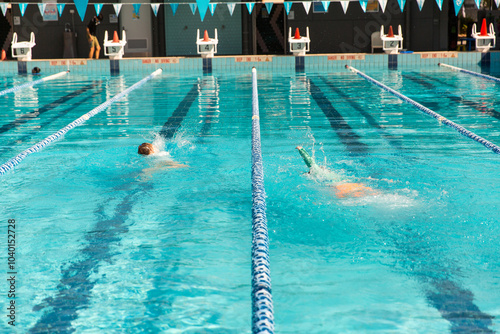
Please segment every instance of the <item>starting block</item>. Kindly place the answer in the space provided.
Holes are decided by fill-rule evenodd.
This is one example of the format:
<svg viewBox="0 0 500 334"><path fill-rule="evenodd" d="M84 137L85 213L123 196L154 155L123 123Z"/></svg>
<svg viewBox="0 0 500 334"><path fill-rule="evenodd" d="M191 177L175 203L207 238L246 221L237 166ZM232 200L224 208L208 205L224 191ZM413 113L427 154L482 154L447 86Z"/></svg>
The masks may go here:
<svg viewBox="0 0 500 334"><path fill-rule="evenodd" d="M30 41L22 42L17 42L18 38L17 33L14 33L11 45L12 53L12 57L22 61L27 61L32 59L32 48L36 45L35 40L35 36L33 32L31 32L30 37Z"/></svg>
<svg viewBox="0 0 500 334"><path fill-rule="evenodd" d="M122 59L124 52L124 48L127 43L125 30L122 31L122 39L120 40L116 31L114 33L113 40L108 40L108 33L106 29L104 37L104 55L110 57L108 58L113 60L118 59Z"/></svg>
<svg viewBox="0 0 500 334"><path fill-rule="evenodd" d="M200 53L203 58L206 58L213 57L215 53L217 53L218 38L217 29L215 29L215 38L213 39L209 38L208 33L205 29L204 33L204 37L200 39L199 29L197 29L197 42L196 40L197 48L197 52L199 55Z"/></svg>
<svg viewBox="0 0 500 334"><path fill-rule="evenodd" d="M398 35L394 35L393 31L392 26L389 26L389 31L387 35L384 34L384 28L382 25L380 32L380 37L382 41L382 47L385 53L390 54L398 54L400 49L402 49L403 45L403 41L401 25L398 25Z"/></svg>
<svg viewBox="0 0 500 334"><path fill-rule="evenodd" d="M310 46L309 29L310 28L306 27L306 36L300 36L299 29L297 27L293 39L291 33L292 28L290 26L289 30L289 34L288 39L290 51L291 52L296 56L305 56L306 52L310 52Z"/></svg>
<svg viewBox="0 0 500 334"><path fill-rule="evenodd" d="M488 52L491 48L495 48L496 42L496 38L494 28L492 22L490 24L488 33L487 28L486 19L483 19L480 33L478 35L476 28L476 24L474 23L471 36L475 39L476 47L476 51L481 52Z"/></svg>

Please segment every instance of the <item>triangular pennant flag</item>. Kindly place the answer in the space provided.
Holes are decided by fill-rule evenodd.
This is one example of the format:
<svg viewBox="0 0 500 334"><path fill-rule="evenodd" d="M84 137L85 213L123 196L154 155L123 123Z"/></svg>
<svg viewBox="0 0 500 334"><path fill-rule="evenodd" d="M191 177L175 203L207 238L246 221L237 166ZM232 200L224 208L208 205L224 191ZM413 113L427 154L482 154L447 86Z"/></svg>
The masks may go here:
<svg viewBox="0 0 500 334"><path fill-rule="evenodd" d="M403 11L405 6L406 0L397 0L400 8L401 10L402 13ZM437 1L441 1L441 2L444 0L435 0Z"/></svg>
<svg viewBox="0 0 500 334"><path fill-rule="evenodd" d="M382 12L385 12L386 4L387 6L387 0L378 0L379 3L381 7Z"/></svg>
<svg viewBox="0 0 500 334"><path fill-rule="evenodd" d="M21 12L21 14L23 17L28 4L26 3L19 3L19 7Z"/></svg>
<svg viewBox="0 0 500 334"><path fill-rule="evenodd" d="M7 3L0 3L0 7L3 14L5 17L5 15L7 8Z"/></svg>
<svg viewBox="0 0 500 334"><path fill-rule="evenodd" d="M135 3L137 4L133 4L133 17L138 18L140 17L140 11L141 3Z"/></svg>
<svg viewBox="0 0 500 334"><path fill-rule="evenodd" d="M116 16L119 16L120 11L122 6L122 4L113 4L113 5L115 12Z"/></svg>
<svg viewBox="0 0 500 334"><path fill-rule="evenodd" d="M344 12L345 15L347 10L348 9L349 3L351 1L340 1L342 7Z"/></svg>
<svg viewBox="0 0 500 334"><path fill-rule="evenodd" d="M454 4L454 5L456 16L458 16L458 12L459 12L461 7L462 7L464 0L453 0Z"/></svg>
<svg viewBox="0 0 500 334"><path fill-rule="evenodd" d="M60 17L62 15L65 5L66 4L57 4L57 9Z"/></svg>
<svg viewBox="0 0 500 334"><path fill-rule="evenodd" d="M73 0L76 7L78 13L82 22L84 19L88 3L88 0Z"/></svg>
<svg viewBox="0 0 500 334"><path fill-rule="evenodd" d="M270 14L273 6L273 2L267 2L266 1L265 6L267 10L268 14Z"/></svg>
<svg viewBox="0 0 500 334"><path fill-rule="evenodd" d="M421 11L424 4L425 0L416 0L420 11Z"/></svg>
<svg viewBox="0 0 500 334"><path fill-rule="evenodd" d="M436 2L440 10L442 10L442 8L443 0L436 0ZM500 0L496 0L499 1L500 1Z"/></svg>
<svg viewBox="0 0 500 334"><path fill-rule="evenodd" d="M311 6L311 2L309 1L307 2L303 2L303 5L306 12L306 14L308 14ZM500 1L500 0L497 0L499 1Z"/></svg>
<svg viewBox="0 0 500 334"><path fill-rule="evenodd" d="M321 1L321 2L323 5L323 7L326 13L328 10L328 8L330 4L330 1Z"/></svg>
<svg viewBox="0 0 500 334"><path fill-rule="evenodd" d="M228 3L227 5L230 15L232 16L234 12L235 6L237 4L233 3Z"/></svg>
<svg viewBox="0 0 500 334"><path fill-rule="evenodd" d="M246 3L246 6L248 10L249 14L251 14L254 7L255 3Z"/></svg>
<svg viewBox="0 0 500 334"><path fill-rule="evenodd" d="M500 0L495 0L495 3L498 10L500 4Z"/></svg>
<svg viewBox="0 0 500 334"><path fill-rule="evenodd" d="M41 15L43 17L46 5L46 3L38 3L38 7Z"/></svg>
<svg viewBox="0 0 500 334"><path fill-rule="evenodd" d="M157 14L160 4L151 4L151 7L155 15L156 18Z"/></svg>
<svg viewBox="0 0 500 334"><path fill-rule="evenodd" d="M365 12L366 14L366 10L368 1L359 1L361 7L364 13Z"/></svg>
<svg viewBox="0 0 500 334"><path fill-rule="evenodd" d="M209 9L211 13L212 17L213 15L217 4L215 3L210 3L209 5Z"/></svg>
<svg viewBox="0 0 500 334"><path fill-rule="evenodd" d="M189 5L193 14L194 15L196 11L197 7L196 3L189 3Z"/></svg>
<svg viewBox="0 0 500 334"><path fill-rule="evenodd" d="M286 11L286 13L288 16L292 5L292 2L286 1L288 2L284 2L284 6Z"/></svg>
<svg viewBox="0 0 500 334"><path fill-rule="evenodd" d="M103 4L94 4L95 9L97 17L100 13L102 9L103 5Z"/></svg>
<svg viewBox="0 0 500 334"><path fill-rule="evenodd" d="M480 4L481 0L475 0L475 2L478 10L479 8L480 10Z"/></svg>
<svg viewBox="0 0 500 334"><path fill-rule="evenodd" d="M200 15L201 21L203 21L207 10L208 9L208 5L210 0L196 0L197 6L198 6L198 10Z"/></svg>
<svg viewBox="0 0 500 334"><path fill-rule="evenodd" d="M171 3L170 5L173 12L173 14L174 16L179 5L178 3Z"/></svg>

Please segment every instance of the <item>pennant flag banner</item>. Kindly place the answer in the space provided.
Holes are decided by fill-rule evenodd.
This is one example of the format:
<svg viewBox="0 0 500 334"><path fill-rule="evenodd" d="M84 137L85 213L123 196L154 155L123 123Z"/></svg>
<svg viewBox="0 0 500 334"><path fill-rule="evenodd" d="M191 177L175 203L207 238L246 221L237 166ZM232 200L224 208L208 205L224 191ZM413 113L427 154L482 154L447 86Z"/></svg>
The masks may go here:
<svg viewBox="0 0 500 334"><path fill-rule="evenodd" d="M416 0L420 11L421 11L424 4L425 0Z"/></svg>
<svg viewBox="0 0 500 334"><path fill-rule="evenodd" d="M268 14L270 14L273 6L273 3L271 2L267 2L266 1L265 6L267 10ZM497 0L499 1L500 1L500 0Z"/></svg>
<svg viewBox="0 0 500 334"><path fill-rule="evenodd" d="M41 16L43 17L46 5L45 3L39 3L38 6Z"/></svg>
<svg viewBox="0 0 500 334"><path fill-rule="evenodd" d="M190 3L189 5L193 14L194 15L196 11L197 5L194 3Z"/></svg>
<svg viewBox="0 0 500 334"><path fill-rule="evenodd" d="M100 13L102 9L103 5L103 4L94 4L95 9L97 17Z"/></svg>
<svg viewBox="0 0 500 334"><path fill-rule="evenodd" d="M210 0L196 0L197 6L198 6L198 10L200 15L201 21L203 21L207 10L208 9L208 5Z"/></svg>
<svg viewBox="0 0 500 334"><path fill-rule="evenodd" d="M454 5L456 16L458 16L458 12L459 12L461 7L462 7L464 0L454 0Z"/></svg>
<svg viewBox="0 0 500 334"><path fill-rule="evenodd" d="M171 3L170 6L173 12L174 17L179 4L177 3Z"/></svg>
<svg viewBox="0 0 500 334"><path fill-rule="evenodd" d="M326 13L328 10L328 6L329 8L330 1L321 1L323 5L323 7Z"/></svg>
<svg viewBox="0 0 500 334"><path fill-rule="evenodd" d="M5 15L7 8L7 3L0 3L0 7L3 14L5 17Z"/></svg>
<svg viewBox="0 0 500 334"><path fill-rule="evenodd" d="M303 5L306 12L306 14L308 14L311 6L311 2L303 2ZM499 1L500 1L500 0L497 0Z"/></svg>
<svg viewBox="0 0 500 334"><path fill-rule="evenodd" d="M227 5L230 15L232 16L234 12L235 6L237 4L233 3L228 3ZM500 0L497 0L499 1L500 1Z"/></svg>
<svg viewBox="0 0 500 334"><path fill-rule="evenodd" d="M398 0L398 3L400 7L401 11L402 12L403 12L406 0ZM437 1L441 1L441 4L443 0L435 0Z"/></svg>
<svg viewBox="0 0 500 334"><path fill-rule="evenodd" d="M157 14L160 4L151 4L151 7L155 15L156 18Z"/></svg>
<svg viewBox="0 0 500 334"><path fill-rule="evenodd" d="M387 0L378 0L381 7L382 12L383 12L384 14L385 10L387 4Z"/></svg>
<svg viewBox="0 0 500 334"><path fill-rule="evenodd" d="M209 5L209 9L211 13L212 17L213 15L217 4L216 3L212 3L210 4Z"/></svg>
<svg viewBox="0 0 500 334"><path fill-rule="evenodd" d="M497 7L497 10L499 8L500 0L495 0L495 3Z"/></svg>
<svg viewBox="0 0 500 334"><path fill-rule="evenodd" d="M481 0L475 0L475 2L478 10L479 8L480 10L480 4Z"/></svg>
<svg viewBox="0 0 500 334"><path fill-rule="evenodd" d="M19 3L19 7L21 12L21 15L24 16L25 12L26 9L28 4L26 3Z"/></svg>
<svg viewBox="0 0 500 334"><path fill-rule="evenodd" d="M59 16L61 16L63 12L65 5L66 4L57 4L57 9L59 13Z"/></svg>
<svg viewBox="0 0 500 334"><path fill-rule="evenodd" d="M246 4L249 14L251 14L254 7L255 3L246 3Z"/></svg>
<svg viewBox="0 0 500 334"><path fill-rule="evenodd" d="M440 10L442 10L442 8L443 0L436 0L436 2ZM496 0L496 1L500 1L500 0Z"/></svg>
<svg viewBox="0 0 500 334"><path fill-rule="evenodd" d="M284 5L286 12L286 13L288 16L292 5L292 2L287 2L289 1L285 2L284 1Z"/></svg>
<svg viewBox="0 0 500 334"><path fill-rule="evenodd" d="M351 1L340 1L341 5L343 9L344 14L346 14L347 8L348 10L349 2Z"/></svg>
<svg viewBox="0 0 500 334"><path fill-rule="evenodd" d="M115 12L115 13L118 17L122 6L122 4L113 4L113 5Z"/></svg>
<svg viewBox="0 0 500 334"><path fill-rule="evenodd" d="M361 1L359 2L361 7L364 13L365 12L366 14L367 2L367 1Z"/></svg>
<svg viewBox="0 0 500 334"><path fill-rule="evenodd" d="M88 0L74 0L75 5L82 22L84 19L88 3Z"/></svg>
<svg viewBox="0 0 500 334"><path fill-rule="evenodd" d="M136 18L140 18L140 9L141 5L140 3L138 4L133 4L133 17Z"/></svg>

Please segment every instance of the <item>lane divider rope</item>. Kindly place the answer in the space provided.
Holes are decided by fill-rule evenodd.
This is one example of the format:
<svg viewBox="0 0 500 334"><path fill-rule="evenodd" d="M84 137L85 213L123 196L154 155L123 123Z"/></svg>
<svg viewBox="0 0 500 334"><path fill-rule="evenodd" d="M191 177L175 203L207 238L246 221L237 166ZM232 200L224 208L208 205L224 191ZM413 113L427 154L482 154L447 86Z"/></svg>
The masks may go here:
<svg viewBox="0 0 500 334"><path fill-rule="evenodd" d="M500 155L500 147L468 130L426 107L398 92L392 89L367 75L360 71L346 64L346 68L357 74L365 79L370 82L389 92L404 101L411 104L421 111L431 116L439 121L444 124L456 130L463 135L478 142L487 148Z"/></svg>
<svg viewBox="0 0 500 334"><path fill-rule="evenodd" d="M82 124L89 119L105 109L115 102L119 100L132 91L138 88L154 77L160 74L163 70L159 69L151 74L110 99L77 119L58 131L24 151L0 166L0 175L2 175L16 166L30 154L40 151L42 148L59 139L70 130L77 126Z"/></svg>
<svg viewBox="0 0 500 334"><path fill-rule="evenodd" d="M257 73L255 68L252 68L252 175L252 334L261 333L274 334L274 321L270 271L269 250L269 242L266 211L263 164L262 159L259 114L258 94L257 85Z"/></svg>
<svg viewBox="0 0 500 334"><path fill-rule="evenodd" d="M457 71L465 73L482 78L500 83L500 79L492 76L483 74L468 70L457 67L451 65L440 63L438 63L438 66L444 67Z"/></svg>
<svg viewBox="0 0 500 334"><path fill-rule="evenodd" d="M29 87L51 80L58 78L70 72L68 71L64 71L56 74L45 77L34 81L25 83L21 85L14 87L1 91L0 92L0 96L6 95L6 94L21 90L22 89Z"/></svg>

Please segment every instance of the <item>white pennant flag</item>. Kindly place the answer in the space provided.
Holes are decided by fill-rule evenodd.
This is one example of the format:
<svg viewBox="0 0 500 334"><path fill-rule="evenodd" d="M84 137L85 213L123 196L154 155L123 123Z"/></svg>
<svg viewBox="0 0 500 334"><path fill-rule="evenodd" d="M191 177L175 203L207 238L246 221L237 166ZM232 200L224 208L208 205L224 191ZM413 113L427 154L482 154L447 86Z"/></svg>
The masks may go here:
<svg viewBox="0 0 500 334"><path fill-rule="evenodd" d="M349 3L351 1L340 1L342 7L344 12L345 15L347 10L348 9Z"/></svg>
<svg viewBox="0 0 500 334"><path fill-rule="evenodd" d="M197 5L196 3L190 3L189 5L193 14L194 15L196 11Z"/></svg>
<svg viewBox="0 0 500 334"><path fill-rule="evenodd" d="M119 16L120 11L122 6L122 4L113 4L114 9L117 17L118 16Z"/></svg>
<svg viewBox="0 0 500 334"><path fill-rule="evenodd" d="M495 3L498 9L500 2L500 0L495 0Z"/></svg>
<svg viewBox="0 0 500 334"><path fill-rule="evenodd" d="M475 0L475 2L478 10L479 8L480 10L480 4L481 0Z"/></svg>
<svg viewBox="0 0 500 334"><path fill-rule="evenodd" d="M215 3L210 3L209 5L209 9L212 16L213 16L215 9L217 4Z"/></svg>
<svg viewBox="0 0 500 334"><path fill-rule="evenodd" d="M420 11L421 11L424 4L425 0L416 0Z"/></svg>
<svg viewBox="0 0 500 334"><path fill-rule="evenodd" d="M232 17L235 7L236 4L234 3L228 3L227 6L230 14Z"/></svg>
<svg viewBox="0 0 500 334"><path fill-rule="evenodd" d="M5 16L6 11L7 9L7 5L9 4L5 3L0 3L0 7L3 14Z"/></svg>
<svg viewBox="0 0 500 334"><path fill-rule="evenodd" d="M382 12L384 12L387 4L387 0L378 0L382 10Z"/></svg>
<svg viewBox="0 0 500 334"><path fill-rule="evenodd" d="M153 4L152 2L151 7L155 15L156 18L158 11L160 4Z"/></svg>
<svg viewBox="0 0 500 334"><path fill-rule="evenodd" d="M303 2L303 5L306 12L306 14L308 14L311 6L311 2ZM496 0L499 1L500 1L500 0Z"/></svg>
<svg viewBox="0 0 500 334"><path fill-rule="evenodd" d="M38 6L40 13L42 17L44 16L45 6L46 8L46 3L39 3Z"/></svg>

